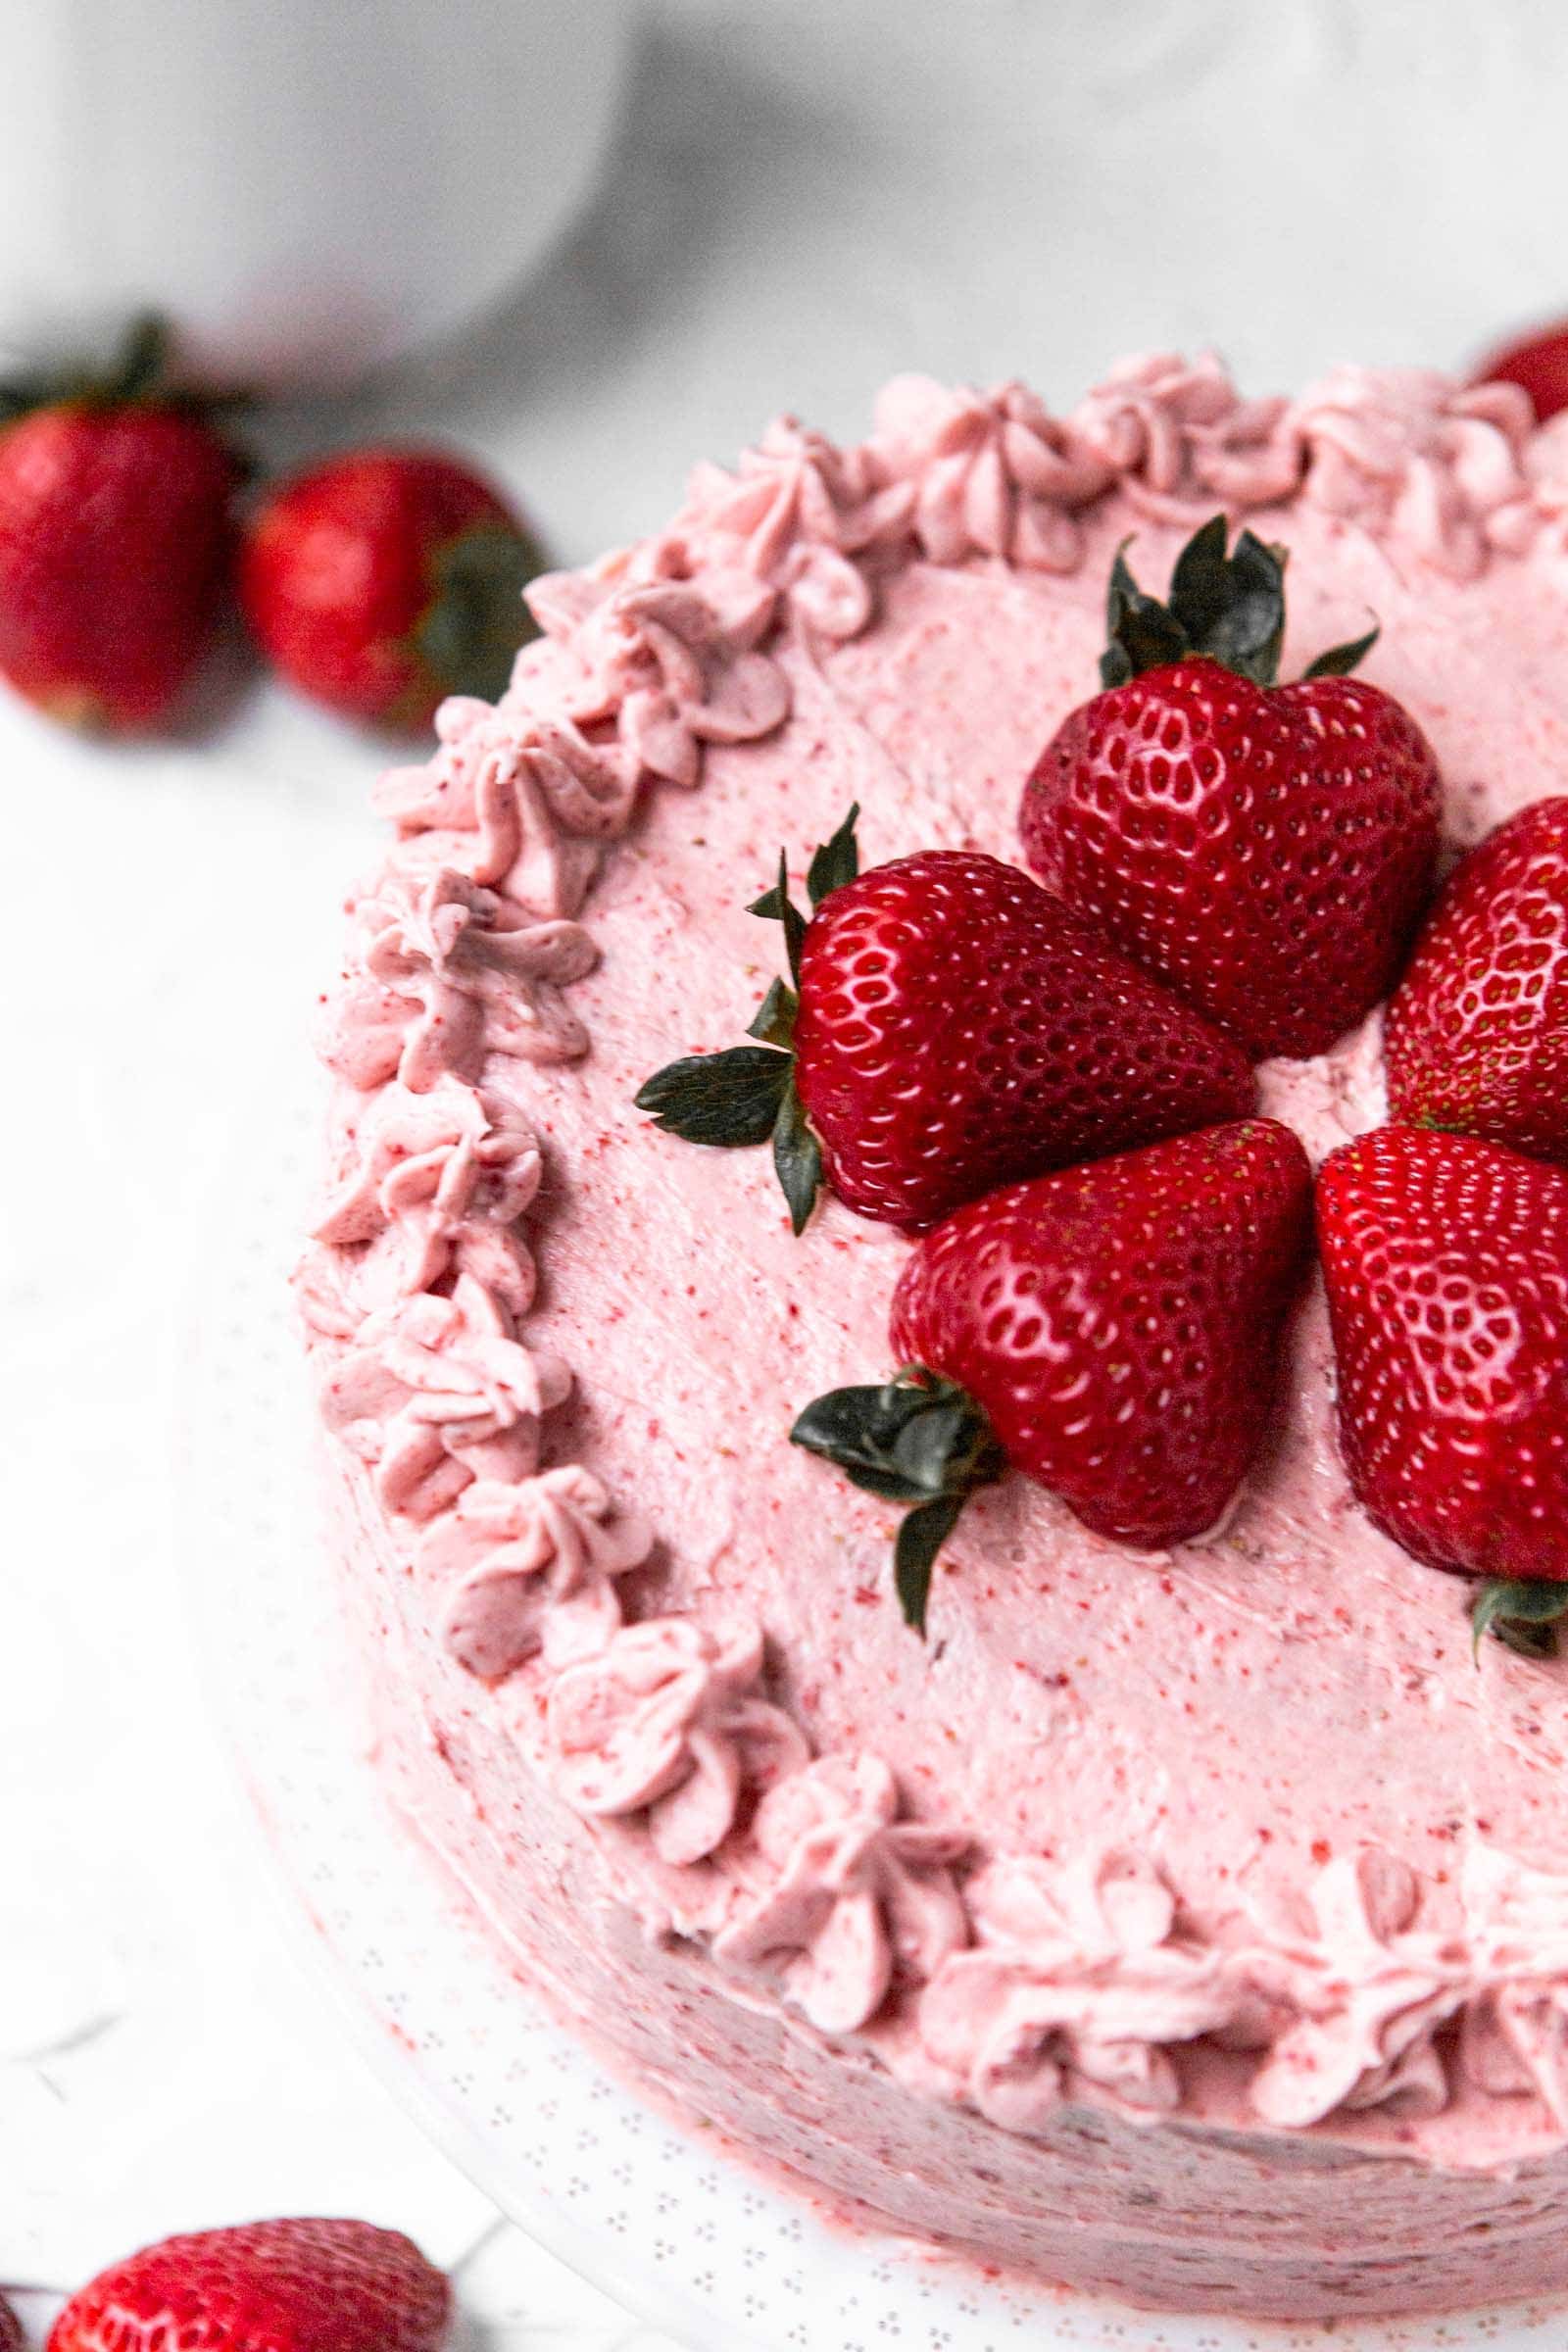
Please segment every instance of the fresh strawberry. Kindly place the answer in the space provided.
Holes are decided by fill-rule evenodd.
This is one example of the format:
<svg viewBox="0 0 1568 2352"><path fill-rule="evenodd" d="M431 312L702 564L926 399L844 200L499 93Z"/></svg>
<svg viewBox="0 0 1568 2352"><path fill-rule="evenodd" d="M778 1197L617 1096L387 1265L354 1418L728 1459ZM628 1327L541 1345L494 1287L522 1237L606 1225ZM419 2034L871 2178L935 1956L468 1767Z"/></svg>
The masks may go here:
<svg viewBox="0 0 1568 2352"><path fill-rule="evenodd" d="M1508 381L1521 386L1530 398L1538 422L1544 422L1568 407L1568 320L1535 331L1494 351L1474 372L1474 383Z"/></svg>
<svg viewBox="0 0 1568 2352"><path fill-rule="evenodd" d="M1382 690L1345 676L1377 634L1320 657L1298 683L1275 683L1284 623L1283 554L1243 531L1230 558L1219 515L1197 534L1175 564L1168 608L1142 594L1118 555L1107 601L1110 642L1101 669L1106 690L1070 713L1043 754L1025 787L1020 819L1025 856L1037 874L1132 957L1240 1042L1254 1058L1324 1052L1389 990L1430 890L1438 840L1440 781L1433 754L1408 712Z"/></svg>
<svg viewBox="0 0 1568 2352"><path fill-rule="evenodd" d="M1020 869L979 853L929 851L858 874L854 812L809 867L810 923L790 904L786 876L752 910L783 921L794 988L776 981L751 1030L762 1045L675 1062L647 1082L636 1099L662 1126L694 1142L745 1145L771 1137L797 1232L803 1227L822 1179L857 1212L910 1229L922 1228L1000 1183L1246 1113L1255 1097L1245 1056L1175 998L1110 950Z"/></svg>
<svg viewBox="0 0 1568 2352"><path fill-rule="evenodd" d="M1386 1053L1391 1112L1403 1122L1481 1135L1540 1157L1568 1160L1568 796L1540 800L1500 826L1455 867L1423 932L1387 1015Z"/></svg>
<svg viewBox="0 0 1568 2352"><path fill-rule="evenodd" d="M174 2352L177 2345L201 2352L434 2352L445 2336L451 2310L448 2283L407 2237L355 2220L278 2220L172 2237L108 2270L68 2303L48 2338L48 2352Z"/></svg>
<svg viewBox="0 0 1568 2352"><path fill-rule="evenodd" d="M1317 1183L1317 1225L1337 1354L1341 1445L1352 1488L1371 1519L1407 1551L1438 1568L1511 1580L1568 1580L1568 1174L1483 1140L1390 1126L1346 1146L1327 1161Z"/></svg>
<svg viewBox="0 0 1568 2352"><path fill-rule="evenodd" d="M461 460L434 450L378 447L338 456L294 478L269 496L250 527L242 561L240 593L251 627L272 664L300 690L336 710L380 725L412 731L425 727L443 697L456 692L495 700L506 689L517 649L536 633L521 594L544 561L532 536L503 497Z"/></svg>
<svg viewBox="0 0 1568 2352"><path fill-rule="evenodd" d="M1272 1407L1278 1336L1301 1270L1309 1225L1311 1176L1300 1143L1280 1123L1254 1118L1004 1188L961 1209L915 1246L894 1292L890 1342L904 1368L887 1387L841 1389L808 1406L791 1435L876 1494L914 1505L901 1526L896 1560L899 1591L909 1622L922 1627L932 1562L970 1492L1008 1464L1057 1494L1092 1530L1129 1544L1160 1547L1202 1533L1219 1519L1256 1452Z"/></svg>
<svg viewBox="0 0 1568 2352"><path fill-rule="evenodd" d="M0 389L0 670L26 699L67 723L120 732L149 728L168 716L206 651L225 597L234 536L230 510L240 471L235 458L197 405L162 389L163 340L150 324L133 334L118 367L99 380L77 375Z"/></svg>

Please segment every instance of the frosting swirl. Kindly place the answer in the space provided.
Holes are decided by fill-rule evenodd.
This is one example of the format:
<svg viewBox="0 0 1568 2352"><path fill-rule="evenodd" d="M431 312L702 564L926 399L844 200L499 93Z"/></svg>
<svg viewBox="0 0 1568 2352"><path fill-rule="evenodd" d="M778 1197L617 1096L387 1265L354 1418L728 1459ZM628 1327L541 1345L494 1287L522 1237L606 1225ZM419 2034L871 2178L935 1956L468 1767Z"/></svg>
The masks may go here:
<svg viewBox="0 0 1568 2352"><path fill-rule="evenodd" d="M1209 352L1191 363L1175 355L1156 355L1124 362L1081 403L1070 420L1071 428L1136 509L1156 520L1186 523L1217 504L1237 512L1289 499L1299 483L1302 463L1299 437L1287 401L1279 398L1242 399L1217 356Z"/></svg>
<svg viewBox="0 0 1568 2352"><path fill-rule="evenodd" d="M1304 455L1303 498L1406 547L1459 580L1478 577L1494 551L1522 554L1536 533L1540 513L1525 464L1532 417L1528 398L1518 386L1503 383L1458 389L1446 377L1414 370L1377 372L1343 367L1301 397L1290 416Z"/></svg>
<svg viewBox="0 0 1568 2352"><path fill-rule="evenodd" d="M1222 1957L1179 1927L1175 1896L1156 1868L1138 1856L1111 1854L1065 1877L1031 1856L1001 1859L982 1872L965 1890L975 1948L952 1956L921 1997L918 2028L926 2053L956 2077L979 2111L1006 2130L1026 2133L1041 2131L1064 2096L1088 2083L1109 2101L1132 2112L1170 2111L1180 2102L1180 2085L1169 2045L1237 2025L1239 2004Z"/></svg>
<svg viewBox="0 0 1568 2352"><path fill-rule="evenodd" d="M604 1648L622 1623L613 1580L644 1563L654 1539L650 1524L636 1512L615 1514L603 1483L579 1465L565 1465L512 1486L492 1479L476 1480L429 1529L419 1547L418 1568L445 1590L441 1637L458 1663L484 1681L500 1681L542 1649L551 1664Z"/></svg>
<svg viewBox="0 0 1568 2352"><path fill-rule="evenodd" d="M710 464L694 470L687 505L671 533L700 564L740 566L787 597L791 610L825 638L840 639L856 636L872 616L872 588L863 568L853 560L897 543L907 527L914 497L910 484L886 479L869 449L842 451L786 416L768 426L758 448L743 455L736 474Z"/></svg>
<svg viewBox="0 0 1568 2352"><path fill-rule="evenodd" d="M865 2025L881 2007L898 1973L915 1983L933 1976L965 1939L965 1912L950 1871L968 1848L963 1835L901 1820L897 1786L887 1766L873 1756L824 1756L782 1781L763 1800L753 1828L756 1850L767 1867L764 1890L746 1904L715 1939L715 1953L731 1963L776 1972L788 1995L822 2032L847 2033Z"/></svg>
<svg viewBox="0 0 1568 2352"><path fill-rule="evenodd" d="M451 1273L464 1272L496 1297L514 1320L526 1312L534 1295L533 1259L514 1228L537 1194L543 1168L537 1138L515 1104L496 1088L475 1089L443 1073L429 1091L418 1095L394 1079L370 1097L349 1096L336 1148L341 1172L313 1233L318 1243L351 1254L344 1269L368 1311L433 1288Z"/></svg>
<svg viewBox="0 0 1568 2352"><path fill-rule="evenodd" d="M985 393L967 389L952 391L926 378L905 375L892 381L877 400L875 445L891 468L905 477L911 497L914 534L923 554L934 563L956 563L975 555L1001 558L1031 568L1068 572L1082 560L1082 533L1075 516L1109 485L1114 471L1078 433L1050 416L1042 403L1022 385L1011 381Z"/></svg>
<svg viewBox="0 0 1568 2352"><path fill-rule="evenodd" d="M413 1093L428 1092L446 1070L476 1081L488 1054L544 1062L573 1058L587 1050L587 1032L565 1005L561 989L592 968L598 954L588 933L571 920L541 919L451 869L426 870L393 864L354 907L361 939L360 967L330 1007L320 1048L327 1067L364 1092L396 1077Z"/></svg>
<svg viewBox="0 0 1568 2352"><path fill-rule="evenodd" d="M455 868L546 917L571 917L580 910L598 869L598 838L622 829L636 792L636 770L616 745L592 746L566 718L538 717L524 732L487 705L454 696L436 713L438 751L427 764L389 771L374 790L373 806L395 823L413 860Z"/></svg>
<svg viewBox="0 0 1568 2352"><path fill-rule="evenodd" d="M424 1293L366 1319L353 1344L330 1368L319 1392L324 1424L372 1469L376 1494L389 1512L423 1521L450 1504L474 1478L519 1481L537 1469L539 1419L569 1392L570 1376L556 1358L521 1346L495 1298L469 1276L459 1276L450 1298Z"/></svg>
<svg viewBox="0 0 1568 2352"><path fill-rule="evenodd" d="M748 1623L715 1635L683 1618L653 1619L619 1632L601 1654L565 1669L552 1689L549 1712L558 1786L576 1810L609 1819L643 1814L657 1853L667 1863L694 1863L712 1853L730 1836L744 1795L802 1766L808 1751L804 1738L789 1716L759 1694L764 1645L760 1627Z"/></svg>

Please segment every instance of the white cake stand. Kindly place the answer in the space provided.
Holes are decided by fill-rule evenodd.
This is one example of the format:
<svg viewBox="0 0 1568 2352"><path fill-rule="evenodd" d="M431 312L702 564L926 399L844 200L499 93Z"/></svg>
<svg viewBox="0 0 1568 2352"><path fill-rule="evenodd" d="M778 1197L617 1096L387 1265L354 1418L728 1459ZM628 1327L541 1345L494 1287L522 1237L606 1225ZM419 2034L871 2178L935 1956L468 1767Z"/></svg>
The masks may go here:
<svg viewBox="0 0 1568 2352"><path fill-rule="evenodd" d="M845 2232L640 2103L534 2006L445 1879L390 1813L367 1761L363 1710L349 1670L317 1519L306 1385L284 1287L317 1154L315 1106L261 1130L223 1189L223 1230L210 1245L189 1351L182 1472L191 1598L208 1677L299 1941L368 2055L434 2139L527 2233L696 2352L1563 2352L1568 2311L1528 2307L1397 2324L1276 2327L1149 2314L1025 2283L1002 2283L891 2239Z"/></svg>

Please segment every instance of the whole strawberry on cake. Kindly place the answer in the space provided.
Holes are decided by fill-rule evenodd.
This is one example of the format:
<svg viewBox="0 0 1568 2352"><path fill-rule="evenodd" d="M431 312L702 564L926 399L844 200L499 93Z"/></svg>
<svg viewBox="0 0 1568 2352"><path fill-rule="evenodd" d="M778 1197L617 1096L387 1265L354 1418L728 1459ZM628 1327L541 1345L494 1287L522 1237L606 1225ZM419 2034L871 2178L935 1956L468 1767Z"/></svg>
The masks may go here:
<svg viewBox="0 0 1568 2352"><path fill-rule="evenodd" d="M986 394L898 380L857 448L779 422L733 471L703 466L666 532L528 592L539 629L499 704L446 703L434 759L378 787L396 844L366 891L322 1040L335 1083L325 1199L298 1283L329 1445L335 1541L395 1797L556 2010L616 2066L855 2222L1149 2305L1302 2318L1454 2308L1568 2287L1568 1691L1556 1639L1568 1597L1568 459L1515 386L1345 369L1298 399L1244 400L1215 362L1134 361L1062 416L1016 384Z"/></svg>

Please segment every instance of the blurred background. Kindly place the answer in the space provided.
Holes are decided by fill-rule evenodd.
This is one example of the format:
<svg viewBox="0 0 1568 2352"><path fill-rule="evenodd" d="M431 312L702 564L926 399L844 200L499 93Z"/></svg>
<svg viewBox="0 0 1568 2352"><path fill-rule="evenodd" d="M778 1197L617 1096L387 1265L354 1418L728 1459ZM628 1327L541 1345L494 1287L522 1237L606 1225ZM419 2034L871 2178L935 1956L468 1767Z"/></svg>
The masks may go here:
<svg viewBox="0 0 1568 2352"><path fill-rule="evenodd" d="M1017 373L1062 409L1128 350L1218 346L1247 390L1292 390L1343 359L1467 369L1499 337L1568 310L1567 12L1538 0L13 0L0 152L0 357L27 367L104 337L147 304L165 310L201 376L262 391L243 431L265 466L389 437L440 437L481 463L567 564L656 526L699 455L728 459L784 407L841 438L862 434L879 381L906 368L983 384ZM62 2289L143 2238L268 2210L362 2210L413 2230L437 2261L463 2263L475 2343L613 2342L627 2323L510 2235L360 2067L260 1901L185 1628L176 1565L178 1381L190 1316L222 1310L199 1290L235 1154L266 1152L284 1094L303 1087L307 1015L335 956L340 899L375 841L365 795L387 742L294 696L226 656L167 732L116 743L70 733L0 688L0 909L11 986L0 1173L0 1406L8 1494L0 1715L0 2284Z"/></svg>

